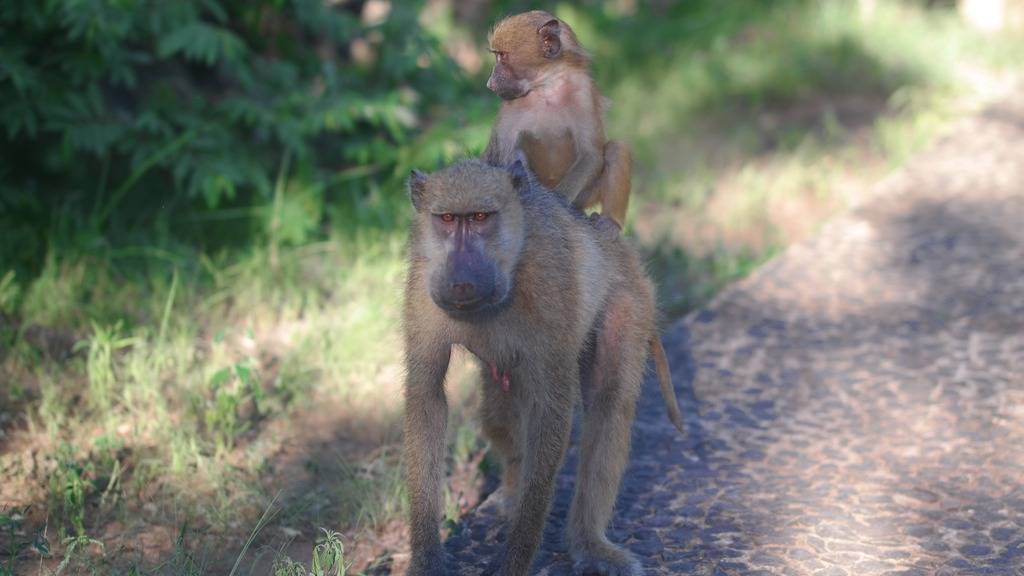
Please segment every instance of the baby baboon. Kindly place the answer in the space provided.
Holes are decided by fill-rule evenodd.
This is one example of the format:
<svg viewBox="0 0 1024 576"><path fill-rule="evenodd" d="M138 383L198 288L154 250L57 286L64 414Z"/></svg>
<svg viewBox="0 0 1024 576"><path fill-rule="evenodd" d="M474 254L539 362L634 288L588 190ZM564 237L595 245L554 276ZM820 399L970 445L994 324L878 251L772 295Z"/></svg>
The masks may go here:
<svg viewBox="0 0 1024 576"><path fill-rule="evenodd" d="M653 345L661 352L655 322L655 295L638 257L614 229L589 218L537 183L520 154L507 170L470 159L430 175L413 171L408 189L416 211L409 246L410 265L403 312L406 358L404 441L411 510L412 575L445 573L438 524L441 519L447 409L444 383L452 346L461 345L478 357L491 377L483 379L482 429L503 460L505 503L508 520L507 546L497 561L500 574L525 574L538 547L553 488L568 442L574 402L581 399L584 413L577 486L570 513L569 536L576 570L606 574L640 574L639 562L604 536L629 452L630 429L648 355ZM659 383L674 424L682 426L664 355L656 353Z"/></svg>
<svg viewBox="0 0 1024 576"><path fill-rule="evenodd" d="M487 84L503 101L484 156L489 163L504 166L509 165L516 150L525 153L531 168L540 183L567 198L574 206L585 208L601 203L602 213L623 227L628 206L632 165L631 149L621 141L606 141L603 118L605 102L589 72L590 58L568 25L547 12L536 10L507 17L496 24L489 36L490 49L495 55L495 65Z"/></svg>

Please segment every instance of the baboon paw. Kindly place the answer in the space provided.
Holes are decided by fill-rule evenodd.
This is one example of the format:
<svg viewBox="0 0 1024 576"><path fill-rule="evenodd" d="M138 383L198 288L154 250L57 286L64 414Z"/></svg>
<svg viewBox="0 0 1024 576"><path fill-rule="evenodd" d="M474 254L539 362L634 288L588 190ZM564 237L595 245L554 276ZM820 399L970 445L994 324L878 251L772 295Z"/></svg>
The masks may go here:
<svg viewBox="0 0 1024 576"><path fill-rule="evenodd" d="M575 576L588 576L592 575L611 576L641 576L643 572L640 562L630 554L622 550L615 550L615 553L607 556L601 556L590 554L582 554L574 555L576 558L573 565L573 572Z"/></svg>

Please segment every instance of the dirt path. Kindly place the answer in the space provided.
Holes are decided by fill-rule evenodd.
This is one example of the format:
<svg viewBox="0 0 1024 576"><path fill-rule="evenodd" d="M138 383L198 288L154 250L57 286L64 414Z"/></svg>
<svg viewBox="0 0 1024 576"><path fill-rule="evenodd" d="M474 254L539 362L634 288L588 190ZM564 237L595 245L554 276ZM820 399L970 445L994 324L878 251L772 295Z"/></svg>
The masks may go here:
<svg viewBox="0 0 1024 576"><path fill-rule="evenodd" d="M650 574L921 575L1024 574L1024 93L1010 99L965 122L895 176L880 184L863 207L829 225L816 239L799 244L668 331L665 338L689 431L685 439L670 427L653 382L646 383L634 430L633 453L609 535L641 557ZM462 574L478 574L504 538L495 514L481 509L446 544ZM535 568L542 574L568 574L570 567L561 535L573 484L575 447L557 486L557 498Z"/></svg>

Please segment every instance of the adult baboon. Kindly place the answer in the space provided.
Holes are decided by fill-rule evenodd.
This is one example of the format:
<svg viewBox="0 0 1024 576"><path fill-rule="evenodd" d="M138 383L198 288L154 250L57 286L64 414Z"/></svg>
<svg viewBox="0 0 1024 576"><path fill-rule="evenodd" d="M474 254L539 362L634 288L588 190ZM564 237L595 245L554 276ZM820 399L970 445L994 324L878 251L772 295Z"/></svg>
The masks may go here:
<svg viewBox="0 0 1024 576"><path fill-rule="evenodd" d="M430 175L413 172L408 189L416 211L409 246L410 265L404 304L406 366L404 440L411 510L412 574L443 574L443 554L439 534L447 410L444 381L453 344L470 350L484 364L482 419L484 432L503 460L508 533L507 546L497 562L500 574L526 574L539 543L556 476L567 446L574 403L580 398L584 412L576 493L570 510L569 533L571 551L577 570L607 574L639 574L639 563L627 551L610 543L605 535L628 454L631 425L649 350L661 350L656 328L655 293L638 257L615 228L588 217L536 182L520 154L507 170L470 159ZM663 353L654 354L660 385L673 422L681 429L681 421Z"/></svg>

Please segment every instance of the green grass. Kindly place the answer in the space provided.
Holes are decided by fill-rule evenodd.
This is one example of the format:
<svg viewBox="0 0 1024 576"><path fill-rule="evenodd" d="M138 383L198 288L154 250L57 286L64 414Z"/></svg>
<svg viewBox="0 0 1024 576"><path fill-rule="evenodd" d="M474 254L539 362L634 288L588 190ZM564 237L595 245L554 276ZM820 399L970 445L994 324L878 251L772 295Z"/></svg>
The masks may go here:
<svg viewBox="0 0 1024 576"><path fill-rule="evenodd" d="M1014 62L1024 61L1024 46L1019 37L985 35L966 29L952 10L927 10L908 2L881 2L870 19L859 15L856 3L832 0L821 2L733 3L716 10L694 4L691 31L658 14L638 12L630 25L644 29L645 34L613 34L616 19L597 12L572 9L566 11L586 46L595 46L599 78L612 102L608 132L633 144L636 159L630 227L660 272L663 304L672 311L684 311L702 303L721 286L741 276L785 246L809 235L827 218L862 199L868 186L921 149L947 122L991 95L1019 70Z"/></svg>
<svg viewBox="0 0 1024 576"><path fill-rule="evenodd" d="M15 413L48 481L34 486L65 572L193 575L218 573L217 559L242 557L238 550L269 545L278 527L325 527L308 566L279 557L274 574L344 574L355 541L403 516L405 506L399 453L401 356L399 310L404 273L405 224L410 210L403 190L375 188L356 201L283 163L270 204L203 212L199 225L251 239L239 245L186 246L159 232L132 245L112 245L102 236L55 223L49 255L31 278L0 268L0 409ZM1024 58L1024 41L981 36L962 27L951 12L925 10L908 3L882 2L872 20L861 20L852 2L683 3L664 14L630 13L623 2L603 11L558 7L596 57L598 81L612 100L607 132L634 145L637 167L628 233L649 258L666 316L673 318L694 309L787 245L811 234L826 218L860 200L866 187L921 149L950 119L969 111L990 94L981 78L995 85ZM465 116L458 123L435 122L401 153L426 168L482 146L495 104L484 94L461 110L437 113ZM97 545L108 522L144 518L148 525L185 526L159 563L120 559L112 548ZM475 373L461 363L448 383L453 409L451 430L452 470L477 464L482 446L471 414ZM27 550L33 540L26 521L0 510L0 528L12 550ZM276 456L291 442L310 442L310 459L285 469ZM298 495L274 498L287 473L311 484ZM446 512L454 520L463 510L459 494L446 494ZM354 172L336 177L351 185L365 174ZM226 537L230 546L211 549L211 537ZM319 448L334 433L345 441ZM14 571L10 560L0 574Z"/></svg>
<svg viewBox="0 0 1024 576"><path fill-rule="evenodd" d="M317 540L313 550L312 558L308 567L287 557L276 558L272 568L273 576L345 576L347 567L345 562L344 549L340 534L323 529L323 536Z"/></svg>

